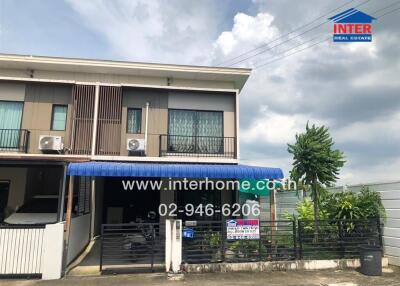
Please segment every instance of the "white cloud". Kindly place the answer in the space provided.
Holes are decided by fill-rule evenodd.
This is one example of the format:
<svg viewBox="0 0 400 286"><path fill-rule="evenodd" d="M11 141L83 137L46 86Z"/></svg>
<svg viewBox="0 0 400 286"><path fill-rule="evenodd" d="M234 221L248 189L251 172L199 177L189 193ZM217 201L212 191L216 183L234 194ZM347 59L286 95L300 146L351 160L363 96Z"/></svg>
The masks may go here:
<svg viewBox="0 0 400 286"><path fill-rule="evenodd" d="M345 144L354 143L370 144L371 142L382 141L400 141L400 110L399 112L386 115L386 116L376 118L375 120L366 122L354 122L342 127L337 129L333 131L334 137L336 142Z"/></svg>
<svg viewBox="0 0 400 286"><path fill-rule="evenodd" d="M321 121L314 119L310 115L302 114L292 114L294 115L280 114L274 112L267 107L263 107L262 110L262 116L254 121L249 128L241 132L241 137L244 142L255 142L286 145L287 143L292 142L295 138L296 133L300 133L304 131L305 127L305 124L308 120L312 123L324 124Z"/></svg>
<svg viewBox="0 0 400 286"><path fill-rule="evenodd" d="M125 0L112 1L98 0L91 1L67 0L70 5L81 17L83 23L108 41L115 54L131 60L140 61L182 63L192 63L203 64L209 60L209 52L212 41L211 37L215 19L212 5L208 6L193 2L174 5L174 1L166 2L159 0L148 1L142 0L133 1Z"/></svg>
<svg viewBox="0 0 400 286"><path fill-rule="evenodd" d="M255 16L254 17L243 13L237 13L234 18L234 23L231 31L223 31L214 44L214 47L217 53L221 51L224 56L229 56L234 49L236 52L245 50L249 48L253 48L265 43L276 37L279 33L278 29L272 25L274 18L273 16L267 13L260 13Z"/></svg>
<svg viewBox="0 0 400 286"><path fill-rule="evenodd" d="M374 165L358 166L354 165L351 161L347 163L344 167L341 172L340 180L338 180L337 185L354 184L364 184L381 182L390 181L399 181L400 158L393 158L390 160L383 161L379 164Z"/></svg>

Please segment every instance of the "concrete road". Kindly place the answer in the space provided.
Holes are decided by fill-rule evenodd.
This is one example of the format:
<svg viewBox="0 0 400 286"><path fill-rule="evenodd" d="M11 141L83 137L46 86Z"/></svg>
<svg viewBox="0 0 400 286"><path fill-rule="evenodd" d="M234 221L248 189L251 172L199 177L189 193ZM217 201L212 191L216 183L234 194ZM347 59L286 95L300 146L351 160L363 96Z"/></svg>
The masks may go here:
<svg viewBox="0 0 400 286"><path fill-rule="evenodd" d="M80 286L92 285L99 286L117 286L121 285L140 286L156 285L167 286L171 285L178 286L234 286L238 285L249 286L253 285L286 286L325 286L329 285L340 286L374 286L378 285L387 286L396 286L400 285L400 268L393 267L385 269L383 277L367 277L355 271L348 270L344 271L302 271L280 272L248 273L243 272L239 273L223 273L189 274L186 275L184 281L168 281L165 274L141 274L107 275L91 277L70 277L60 280L47 281L35 280L0 280L0 286L37 286L41 285Z"/></svg>

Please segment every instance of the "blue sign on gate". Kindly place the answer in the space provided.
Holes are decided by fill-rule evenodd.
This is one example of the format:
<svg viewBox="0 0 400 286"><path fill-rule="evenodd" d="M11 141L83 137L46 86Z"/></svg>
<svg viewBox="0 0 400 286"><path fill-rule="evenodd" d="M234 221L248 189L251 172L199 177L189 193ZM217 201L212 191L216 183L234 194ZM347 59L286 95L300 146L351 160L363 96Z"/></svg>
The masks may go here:
<svg viewBox="0 0 400 286"><path fill-rule="evenodd" d="M183 238L194 238L194 230L190 228L185 227L184 229L183 227Z"/></svg>

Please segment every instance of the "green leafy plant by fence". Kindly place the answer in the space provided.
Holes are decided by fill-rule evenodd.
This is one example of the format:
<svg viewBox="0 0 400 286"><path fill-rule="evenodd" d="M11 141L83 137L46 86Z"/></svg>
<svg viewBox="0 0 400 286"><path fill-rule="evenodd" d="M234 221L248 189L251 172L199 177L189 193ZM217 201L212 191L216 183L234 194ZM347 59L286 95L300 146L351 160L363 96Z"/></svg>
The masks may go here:
<svg viewBox="0 0 400 286"><path fill-rule="evenodd" d="M373 218L386 218L385 210L379 193L366 187L363 187L360 193L347 192L331 193L327 192L323 192L323 196L321 196L320 204L320 208L318 216L319 220L333 219L342 220L370 219ZM313 203L310 198L305 198L296 205L297 218L300 220L310 221L314 219L314 212ZM283 213L285 218L291 220L293 219L293 215L287 212Z"/></svg>

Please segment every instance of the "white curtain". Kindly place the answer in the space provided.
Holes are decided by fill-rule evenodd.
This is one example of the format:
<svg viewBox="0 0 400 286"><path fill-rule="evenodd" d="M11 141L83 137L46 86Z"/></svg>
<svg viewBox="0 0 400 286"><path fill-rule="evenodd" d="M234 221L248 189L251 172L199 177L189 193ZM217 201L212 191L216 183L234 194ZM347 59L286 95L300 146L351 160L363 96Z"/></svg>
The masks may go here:
<svg viewBox="0 0 400 286"><path fill-rule="evenodd" d="M170 110L169 113L168 152L172 152L187 153L191 153L195 152L195 146L196 126L196 114L194 111L180 110Z"/></svg>
<svg viewBox="0 0 400 286"><path fill-rule="evenodd" d="M202 111L197 113L197 133L199 137L196 139L198 140L197 144L198 152L208 154L219 153L223 151L223 112L208 112Z"/></svg>

